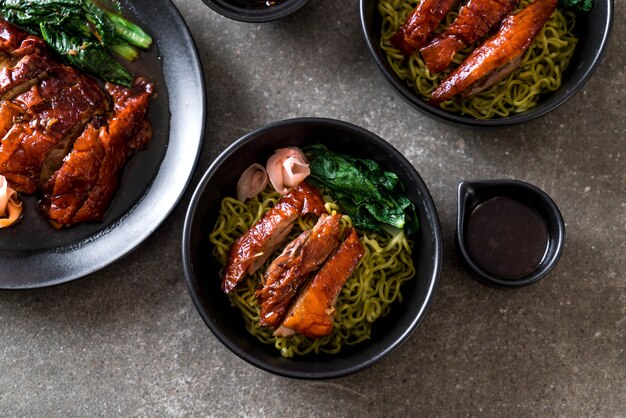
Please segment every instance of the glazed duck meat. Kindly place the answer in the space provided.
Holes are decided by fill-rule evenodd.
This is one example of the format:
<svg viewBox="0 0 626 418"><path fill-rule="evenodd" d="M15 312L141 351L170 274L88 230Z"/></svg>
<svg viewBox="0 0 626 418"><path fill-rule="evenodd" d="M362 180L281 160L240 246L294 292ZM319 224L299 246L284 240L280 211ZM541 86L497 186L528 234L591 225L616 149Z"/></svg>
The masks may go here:
<svg viewBox="0 0 626 418"><path fill-rule="evenodd" d="M30 35L4 20L0 19L0 100L11 99L25 91L34 84L47 77L47 71L57 63L52 59L44 43L40 38Z"/></svg>
<svg viewBox="0 0 626 418"><path fill-rule="evenodd" d="M325 211L323 199L317 190L303 181L298 187L293 188L286 194L257 222L234 242L230 250L222 281L222 289L226 294L233 290L246 274L252 274L261 267L271 255L287 238L293 227L294 221L299 217L310 213L320 217Z"/></svg>
<svg viewBox="0 0 626 418"><path fill-rule="evenodd" d="M310 230L305 231L287 246L283 251L271 264L266 271L263 285L256 293L257 298L260 305L260 325L275 328L279 326L296 295L313 273L319 269L329 256L338 247L341 231L341 215L329 215L323 214L319 219L316 225Z"/></svg>
<svg viewBox="0 0 626 418"><path fill-rule="evenodd" d="M41 203L41 209L55 226L68 226L78 222L101 220L117 188L122 169L134 150L143 149L148 143L152 135L151 126L145 119L150 98L153 93L153 85L142 79L137 79L131 89L108 83L105 88L114 100L114 108L112 114L104 120L92 122L75 142L72 150L65 158L62 165L43 186L44 196Z"/></svg>
<svg viewBox="0 0 626 418"><path fill-rule="evenodd" d="M364 247L361 243L355 230L351 228L345 241L341 243L338 249L320 269L302 291L290 309L280 327L275 331L274 335L281 336L287 336L296 332L312 338L322 337L331 333L333 328L333 321L334 305L339 294L346 281L351 275L365 253Z"/></svg>
<svg viewBox="0 0 626 418"><path fill-rule="evenodd" d="M109 84L103 89L96 80L56 60L40 38L30 35L4 20L0 21L0 175L5 176L11 187L22 193L43 195L39 207L55 227L69 226L77 222L101 220L118 186L119 174L133 150L143 148L149 141L152 132L146 116L149 99L153 94L153 85L139 78L132 89Z"/></svg>
<svg viewBox="0 0 626 418"><path fill-rule="evenodd" d="M433 39L426 45L420 49L420 53L426 65L430 72L441 72L449 66L457 52L487 35L507 15L515 8L519 0L471 0L461 8L456 19L442 34Z"/></svg>
<svg viewBox="0 0 626 418"><path fill-rule="evenodd" d="M433 32L452 7L459 0L423 0L417 6L409 15L406 21L393 36L391 40L392 45L406 55L410 55L424 45L430 38Z"/></svg>
<svg viewBox="0 0 626 418"><path fill-rule="evenodd" d="M515 70L520 64L524 55L545 23L556 9L557 0L536 0L514 15L510 15L503 21L498 32L473 51L463 63L443 81L431 95L429 103L437 105L458 95L465 97L470 97L491 86Z"/></svg>
<svg viewBox="0 0 626 418"><path fill-rule="evenodd" d="M27 194L33 194L42 179L48 178L54 168L59 166L64 154L85 125L94 115L105 112L108 107L108 99L95 81L72 68L62 65L51 58L42 40L30 35L5 21L0 19L0 96L2 100L0 107L0 174L4 175L15 190Z"/></svg>
<svg viewBox="0 0 626 418"><path fill-rule="evenodd" d="M71 147L73 142L91 118L106 111L108 106L107 98L95 81L81 74L75 69L65 66L54 66L47 71L47 77L10 101L5 101L0 121L1 130L6 132L0 143L0 174L4 175L16 190L28 194L34 193L41 181L46 180L60 165L62 160Z"/></svg>

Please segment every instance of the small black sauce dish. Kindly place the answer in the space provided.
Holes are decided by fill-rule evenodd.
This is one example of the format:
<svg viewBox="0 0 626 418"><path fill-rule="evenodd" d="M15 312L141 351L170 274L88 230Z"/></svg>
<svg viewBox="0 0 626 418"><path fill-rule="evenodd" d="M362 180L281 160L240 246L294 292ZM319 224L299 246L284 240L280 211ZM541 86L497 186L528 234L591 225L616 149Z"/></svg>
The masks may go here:
<svg viewBox="0 0 626 418"><path fill-rule="evenodd" d="M456 248L458 256L472 277L483 284L503 288L520 287L534 283L546 276L556 265L563 251L565 236L565 225L561 214L557 206L547 194L535 186L519 180L479 180L460 182L458 190L456 237Z"/></svg>
<svg viewBox="0 0 626 418"><path fill-rule="evenodd" d="M281 19L297 11L306 4L309 0L201 0L208 6L217 13L234 20L251 23L259 23L268 22Z"/></svg>

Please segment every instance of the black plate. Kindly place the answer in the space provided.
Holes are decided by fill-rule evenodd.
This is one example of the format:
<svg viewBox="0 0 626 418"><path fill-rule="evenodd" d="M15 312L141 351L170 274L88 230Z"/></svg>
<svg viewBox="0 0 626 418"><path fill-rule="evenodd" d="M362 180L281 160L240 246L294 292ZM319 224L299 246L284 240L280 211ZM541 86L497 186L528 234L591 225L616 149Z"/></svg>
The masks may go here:
<svg viewBox="0 0 626 418"><path fill-rule="evenodd" d="M124 14L147 30L154 37L154 45L130 68L134 73L152 81L156 87L156 96L151 102L148 117L152 124L154 133L150 146L133 157L125 168L119 189L102 222L81 224L65 230L56 231L37 212L35 198L25 198L24 218L15 227L0 230L0 288L9 289L41 287L61 283L87 275L111 263L133 250L159 226L173 209L187 186L201 149L204 121L205 96L202 70L195 45L188 29L178 11L170 0L123 2Z"/></svg>

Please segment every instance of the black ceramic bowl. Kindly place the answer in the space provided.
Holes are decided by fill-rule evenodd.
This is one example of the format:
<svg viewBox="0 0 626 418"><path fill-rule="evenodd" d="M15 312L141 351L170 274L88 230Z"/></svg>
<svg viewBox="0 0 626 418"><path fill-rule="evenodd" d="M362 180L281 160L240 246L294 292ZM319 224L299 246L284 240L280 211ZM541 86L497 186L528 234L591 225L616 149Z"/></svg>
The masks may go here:
<svg viewBox="0 0 626 418"><path fill-rule="evenodd" d="M304 6L309 0L278 0L272 5L268 5L266 1L260 0L202 0L205 4L218 13L226 17L243 22L257 23L273 21L283 18L295 12Z"/></svg>
<svg viewBox="0 0 626 418"><path fill-rule="evenodd" d="M565 224L560 211L555 203L545 192L533 185L519 180L477 180L460 182L458 189L456 239L456 250L459 258L474 279L486 285L502 288L512 288L524 286L537 282L546 276L557 264L563 251L565 239ZM533 211L544 223L547 234L543 256L534 268L526 274L513 280L500 277L484 268L473 258L466 237L468 222L473 211L480 205L498 198L505 198L512 199L522 204ZM523 222L527 237L533 231L532 222ZM520 250L506 260L511 260L509 264L527 252ZM505 217L510 218L513 212Z"/></svg>
<svg viewBox="0 0 626 418"><path fill-rule="evenodd" d="M198 185L191 201L185 222L182 247L186 281L193 301L205 323L217 338L236 355L259 368L283 376L304 379L317 379L332 378L354 373L372 365L391 353L410 337L424 317L434 297L441 268L442 252L442 237L436 208L425 184L412 165L394 148L381 138L357 126L337 120L313 118L302 118L277 122L247 134L228 147L212 164ZM227 297L220 289L220 265L211 255L212 248L207 238L214 225L222 197L235 195L235 185L242 171L254 162L264 163L276 148L322 143L332 150L358 157L375 159L386 169L395 171L404 183L408 197L415 205L420 221L420 229L412 238L416 244L413 255L417 273L415 278L402 285L403 302L392 305L391 313L374 324L371 340L349 347L344 347L340 353L333 355L310 355L288 359L281 357L280 352L272 345L263 344L245 330L241 313L230 305Z"/></svg>
<svg viewBox="0 0 626 418"><path fill-rule="evenodd" d="M378 0L360 0L361 24L368 47L377 65L393 88L410 104L420 111L431 117L451 124L478 127L497 127L513 125L532 120L545 115L562 105L584 86L599 64L603 56L609 40L612 25L613 13L613 0L594 0L594 6L591 12L577 15L575 32L579 41L569 66L563 75L561 87L553 93L545 95L537 106L527 111L504 118L485 120L478 120L472 117L452 113L430 105L415 93L413 89L397 77L391 69L380 46L381 28L381 18L377 8Z"/></svg>

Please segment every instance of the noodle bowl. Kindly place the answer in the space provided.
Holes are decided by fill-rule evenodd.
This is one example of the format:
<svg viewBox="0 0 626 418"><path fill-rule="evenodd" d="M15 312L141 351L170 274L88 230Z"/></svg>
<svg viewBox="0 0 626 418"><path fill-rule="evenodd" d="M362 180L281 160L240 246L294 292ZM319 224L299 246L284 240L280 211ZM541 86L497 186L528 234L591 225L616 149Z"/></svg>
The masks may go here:
<svg viewBox="0 0 626 418"><path fill-rule="evenodd" d="M443 248L437 209L426 185L413 165L396 149L380 137L362 128L346 122L324 118L298 118L276 122L255 130L238 139L218 156L201 179L190 202L184 225L182 248L185 279L190 295L199 314L211 333L233 353L245 361L264 370L278 375L302 379L329 379L354 373L371 366L389 355L408 340L425 317L434 299L441 269ZM339 352L330 354L320 350L319 354L302 355L286 358L271 344L262 343L246 329L246 321L240 311L221 290L220 262L211 255L214 245L208 238L217 221L223 200L227 196L235 196L238 177L250 164L268 159L276 149L295 146L302 148L320 142L332 151L360 158L375 158L382 168L394 171L405 186L407 198L415 205L416 214L420 221L420 229L408 236L414 244L410 256L416 271L412 279L404 281L401 286L402 302L393 302L389 313L372 323L370 338L357 344L343 344ZM248 220L241 225L241 231L253 220Z"/></svg>
<svg viewBox="0 0 626 418"><path fill-rule="evenodd" d="M379 0L360 0L360 17L362 29L366 44L376 66L396 93L411 106L431 118L453 125L486 128L511 126L531 121L544 116L558 108L578 93L594 74L606 53L612 31L614 10L613 0L594 0L593 9L587 13L563 14L566 19L575 18L575 26L569 29L578 39L567 68L561 70L560 86L555 92L547 91L543 93L535 106L525 111L511 112L505 117L496 116L489 119L478 119L468 114L446 110L438 106L432 106L411 86L394 72L381 45L383 18L378 10Z"/></svg>
<svg viewBox="0 0 626 418"><path fill-rule="evenodd" d="M556 91L561 85L561 78L573 55L577 40L573 33L575 22L575 15L571 12L563 12L557 9L546 23L525 55L520 66L511 74L488 89L467 100L450 100L440 105L444 110L481 119L506 117L529 110L537 105L543 94ZM379 0L378 11L382 18L380 46L392 71L422 98L426 101L431 93L455 67L459 65L477 45L470 46L456 55L450 68L440 73L431 74L417 52L407 58L390 44L390 38L404 22L407 16L419 2L404 0ZM450 11L436 32L441 32L455 20L458 11ZM530 3L530 0L522 0L518 6L518 10Z"/></svg>
<svg viewBox="0 0 626 418"><path fill-rule="evenodd" d="M336 304L335 324L332 333L324 337L313 339L297 334L286 337L274 337L272 329L259 326L260 309L255 292L262 280L262 274L270 263L271 259L255 274L247 277L230 293L231 303L241 311L248 331L262 342L274 345L284 357L324 352L330 354L338 353L344 345L353 345L370 338L372 324L380 317L388 314L392 303L402 300L401 287L402 283L414 277L415 270L411 256L413 243L406 238L404 231L400 230L394 236L390 234L360 233L360 239L365 249L365 256L344 286ZM211 243L214 244L213 254L224 266L232 243L278 201L280 194L268 187L262 194L243 203L229 196L223 199L216 224L209 237ZM300 218L287 241L294 239L304 230L312 229L316 221L311 218ZM324 195L326 211L330 214L340 213L339 208L328 195ZM342 222L344 227L352 227L350 217L343 215Z"/></svg>

